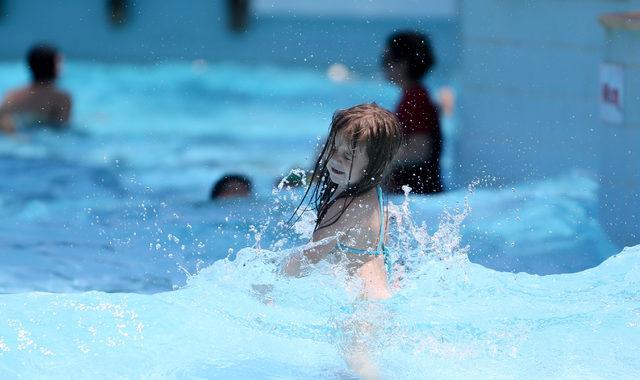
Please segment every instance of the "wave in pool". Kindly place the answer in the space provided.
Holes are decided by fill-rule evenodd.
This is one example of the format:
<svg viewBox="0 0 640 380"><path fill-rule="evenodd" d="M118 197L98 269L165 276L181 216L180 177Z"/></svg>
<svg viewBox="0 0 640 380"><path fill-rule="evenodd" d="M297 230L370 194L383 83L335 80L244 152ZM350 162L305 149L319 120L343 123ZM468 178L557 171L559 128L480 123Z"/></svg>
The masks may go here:
<svg viewBox="0 0 640 380"><path fill-rule="evenodd" d="M393 251L407 263L401 279L395 282L393 298L379 302L364 302L345 286L345 273L332 264L320 265L303 279L284 278L277 274L278 261L291 252L246 248L191 275L183 289L149 295L129 293L109 294L95 291L75 294L24 293L0 296L0 371L5 377L66 376L71 373L79 377L116 377L295 378L356 378L345 360L357 346L385 378L464 377L533 378L547 377L632 378L640 374L640 360L635 352L640 342L640 246L628 248L594 268L577 273L544 276L496 271L468 261L467 248L460 244L460 229L469 208L446 214L433 235L413 223L405 203L396 207ZM305 236L310 218L303 218L297 229Z"/></svg>

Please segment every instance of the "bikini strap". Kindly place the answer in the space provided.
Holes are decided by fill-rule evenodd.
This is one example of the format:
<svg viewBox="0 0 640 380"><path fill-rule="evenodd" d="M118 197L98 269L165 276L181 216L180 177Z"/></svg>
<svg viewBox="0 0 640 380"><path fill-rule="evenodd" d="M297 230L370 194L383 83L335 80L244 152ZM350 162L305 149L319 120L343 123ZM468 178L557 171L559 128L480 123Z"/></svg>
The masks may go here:
<svg viewBox="0 0 640 380"><path fill-rule="evenodd" d="M386 226L385 209L385 202L383 198L383 193L382 189L379 185L377 188L378 197L380 212L380 233L377 251L378 252L383 254L385 266L387 270L387 274L391 277L393 270L393 265L389 256L388 248L384 246L385 230Z"/></svg>
<svg viewBox="0 0 640 380"><path fill-rule="evenodd" d="M385 209L384 205L382 188L379 186L377 186L377 192L379 204L380 214L380 232L378 244L377 249L378 252L382 252L384 247L385 225Z"/></svg>

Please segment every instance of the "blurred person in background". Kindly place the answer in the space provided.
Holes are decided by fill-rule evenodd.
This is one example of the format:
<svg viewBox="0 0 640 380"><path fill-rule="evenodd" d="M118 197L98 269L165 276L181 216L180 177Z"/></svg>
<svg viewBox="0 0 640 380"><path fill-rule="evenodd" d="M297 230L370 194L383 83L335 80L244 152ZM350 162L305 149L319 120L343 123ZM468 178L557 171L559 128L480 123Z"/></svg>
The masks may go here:
<svg viewBox="0 0 640 380"><path fill-rule="evenodd" d="M211 200L227 199L232 198L241 198L251 196L252 184L248 177L237 174L227 174L218 180L213 186L211 190L210 197Z"/></svg>
<svg viewBox="0 0 640 380"><path fill-rule="evenodd" d="M382 58L382 66L388 80L402 89L402 97L396 109L396 114L402 126L405 137L404 143L398 154L395 166L392 170L387 190L394 193L403 193L403 185L411 187L413 193L424 194L440 192L444 190L440 173L440 160L443 142L438 108L432 100L428 90L423 84L423 80L435 64L435 59L429 39L425 35L415 32L399 32L391 35L388 40Z"/></svg>
<svg viewBox="0 0 640 380"><path fill-rule="evenodd" d="M27 56L27 61L33 81L27 86L10 91L5 97L0 106L0 131L11 133L16 130L16 121L20 120L30 124L45 124L51 127L62 127L69 121L72 107L72 99L68 93L59 89L56 85L61 69L62 57L55 47L44 44L37 44L30 49Z"/></svg>

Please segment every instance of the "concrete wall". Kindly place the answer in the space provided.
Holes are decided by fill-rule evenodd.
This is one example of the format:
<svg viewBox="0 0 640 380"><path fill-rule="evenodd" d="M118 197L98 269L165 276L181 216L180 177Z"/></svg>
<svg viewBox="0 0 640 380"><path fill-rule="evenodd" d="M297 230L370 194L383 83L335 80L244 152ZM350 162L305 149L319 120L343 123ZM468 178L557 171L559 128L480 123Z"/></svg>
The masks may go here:
<svg viewBox="0 0 640 380"><path fill-rule="evenodd" d="M456 175L458 185L464 185L474 178L488 175L497 177L499 184L517 183L556 175L577 168L597 173L599 155L598 68L603 59L605 34L597 20L601 13L640 8L640 1L634 0L463 0L461 7L463 50L462 54L461 129L458 150L459 169Z"/></svg>
<svg viewBox="0 0 640 380"><path fill-rule="evenodd" d="M423 18L434 17L455 17L457 14L458 0L374 0L324 0L320 1L300 0L252 0L253 8L260 14L274 14L278 15L295 13L299 15L326 16L343 17L347 15L361 17L361 16L378 18L401 17Z"/></svg>
<svg viewBox="0 0 640 380"><path fill-rule="evenodd" d="M606 26L606 40L604 60L622 67L623 89L622 119L620 122L602 121L599 130L600 163L598 176L601 180L600 199L600 210L601 220L611 237L621 245L630 246L640 242L640 14L631 28Z"/></svg>
<svg viewBox="0 0 640 380"><path fill-rule="evenodd" d="M333 0L325 4L299 7L284 3L259 1L255 2L248 32L238 35L228 31L226 0L192 0L185 2L174 0L137 0L129 10L127 23L120 27L112 27L108 21L106 0L5 0L5 17L0 18L0 59L21 59L29 45L38 40L50 41L60 46L68 57L106 61L152 61L172 59L205 59L239 62L249 64L270 62L287 65L306 65L323 69L334 63L344 63L362 72L377 72L380 49L387 35L397 28L417 28L430 32L441 58L440 71L453 70L459 61L456 33L459 29L455 15L454 0L426 2L432 6L417 6L413 0L406 4L396 2L387 10L374 6L376 2L344 0L342 8ZM335 9L345 9L344 14L336 14Z"/></svg>

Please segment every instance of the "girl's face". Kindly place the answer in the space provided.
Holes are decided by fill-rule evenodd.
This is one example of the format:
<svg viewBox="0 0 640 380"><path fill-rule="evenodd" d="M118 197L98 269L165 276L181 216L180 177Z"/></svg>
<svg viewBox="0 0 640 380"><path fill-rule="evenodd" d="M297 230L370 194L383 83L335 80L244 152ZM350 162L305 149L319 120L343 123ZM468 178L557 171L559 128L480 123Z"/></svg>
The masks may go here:
<svg viewBox="0 0 640 380"><path fill-rule="evenodd" d="M328 169L331 181L335 183L341 187L345 187L349 184L356 184L365 176L365 169L368 163L368 157L364 146L357 146L354 150L350 141L345 139L342 133L338 133L335 138L334 145L327 164Z"/></svg>

